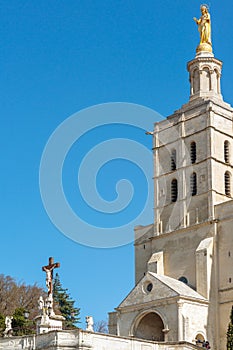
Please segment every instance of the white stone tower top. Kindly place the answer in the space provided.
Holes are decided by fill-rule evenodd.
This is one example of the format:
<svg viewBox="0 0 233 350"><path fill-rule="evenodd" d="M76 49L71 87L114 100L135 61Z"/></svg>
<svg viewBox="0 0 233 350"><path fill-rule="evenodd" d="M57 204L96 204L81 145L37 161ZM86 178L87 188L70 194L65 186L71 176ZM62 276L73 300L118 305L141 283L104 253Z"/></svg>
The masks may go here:
<svg viewBox="0 0 233 350"><path fill-rule="evenodd" d="M196 56L196 58L188 63L187 68L189 72L190 76L189 81L190 79L190 99L191 101L199 97L211 99L218 99L222 100L220 82L222 65L221 61L213 57L213 54L208 56L205 52L204 54Z"/></svg>
<svg viewBox="0 0 233 350"><path fill-rule="evenodd" d="M200 34L200 42L196 49L196 55L195 59L189 62L187 68L189 72L190 76L190 101L194 100L199 97L211 99L218 99L222 100L220 81L221 76L222 62L214 57L212 50L211 31L211 22L209 10L207 5L201 5L201 15L200 19L194 18L194 19L198 26L198 30Z"/></svg>

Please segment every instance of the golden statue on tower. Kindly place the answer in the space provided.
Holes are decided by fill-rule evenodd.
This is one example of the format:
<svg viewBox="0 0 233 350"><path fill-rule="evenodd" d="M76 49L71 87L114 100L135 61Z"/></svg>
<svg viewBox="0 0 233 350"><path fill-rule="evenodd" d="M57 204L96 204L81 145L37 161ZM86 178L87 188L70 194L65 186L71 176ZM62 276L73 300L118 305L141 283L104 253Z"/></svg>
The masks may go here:
<svg viewBox="0 0 233 350"><path fill-rule="evenodd" d="M209 10L207 5L201 5L200 9L201 11L201 15L200 19L195 18L194 16L194 21L196 22L198 26L198 30L200 34L200 43L197 48L196 51L197 53L205 51L206 52L211 52L212 54L211 32L211 22Z"/></svg>

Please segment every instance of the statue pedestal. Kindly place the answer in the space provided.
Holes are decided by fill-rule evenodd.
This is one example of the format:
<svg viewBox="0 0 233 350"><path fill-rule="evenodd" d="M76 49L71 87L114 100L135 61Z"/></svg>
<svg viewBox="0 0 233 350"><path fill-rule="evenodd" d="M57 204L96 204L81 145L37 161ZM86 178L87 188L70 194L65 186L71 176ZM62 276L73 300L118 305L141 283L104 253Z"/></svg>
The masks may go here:
<svg viewBox="0 0 233 350"><path fill-rule="evenodd" d="M49 315L42 315L38 316L35 318L36 324L36 328L37 334L47 333L50 331L58 330L62 330L62 322L66 319L62 316L53 314L55 315L47 316Z"/></svg>
<svg viewBox="0 0 233 350"><path fill-rule="evenodd" d="M196 49L196 52L197 54L203 52L207 52L212 53L212 45L209 43L200 43Z"/></svg>

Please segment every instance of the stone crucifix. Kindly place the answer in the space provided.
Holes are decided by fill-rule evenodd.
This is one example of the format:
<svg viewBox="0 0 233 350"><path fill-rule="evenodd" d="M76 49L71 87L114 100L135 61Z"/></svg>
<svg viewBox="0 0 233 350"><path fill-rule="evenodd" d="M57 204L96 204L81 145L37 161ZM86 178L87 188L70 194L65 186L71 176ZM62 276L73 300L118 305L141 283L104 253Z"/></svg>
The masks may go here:
<svg viewBox="0 0 233 350"><path fill-rule="evenodd" d="M53 270L60 267L60 263L54 263L54 261L53 257L49 257L49 264L46 266L44 266L43 265L42 270L46 272L46 284L48 291L48 296L52 295L53 291Z"/></svg>

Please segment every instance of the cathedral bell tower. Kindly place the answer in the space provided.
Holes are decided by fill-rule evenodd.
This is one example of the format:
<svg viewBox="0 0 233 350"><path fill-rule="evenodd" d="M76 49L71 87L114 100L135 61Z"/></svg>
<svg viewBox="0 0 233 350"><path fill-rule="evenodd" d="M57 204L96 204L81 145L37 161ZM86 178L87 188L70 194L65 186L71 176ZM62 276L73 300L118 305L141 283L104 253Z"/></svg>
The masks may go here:
<svg viewBox="0 0 233 350"><path fill-rule="evenodd" d="M214 220L214 205L227 201L232 198L232 168L233 160L230 148L232 141L232 107L223 101L220 82L221 78L222 62L214 57L212 51L210 15L206 6L201 6L202 15L199 20L195 18L200 34L200 43L196 50L196 57L188 63L187 68L189 73L190 89L190 101L165 120L156 124L154 131L154 186L155 190L154 209L155 225L154 234L159 235L179 228L183 228L203 222Z"/></svg>

